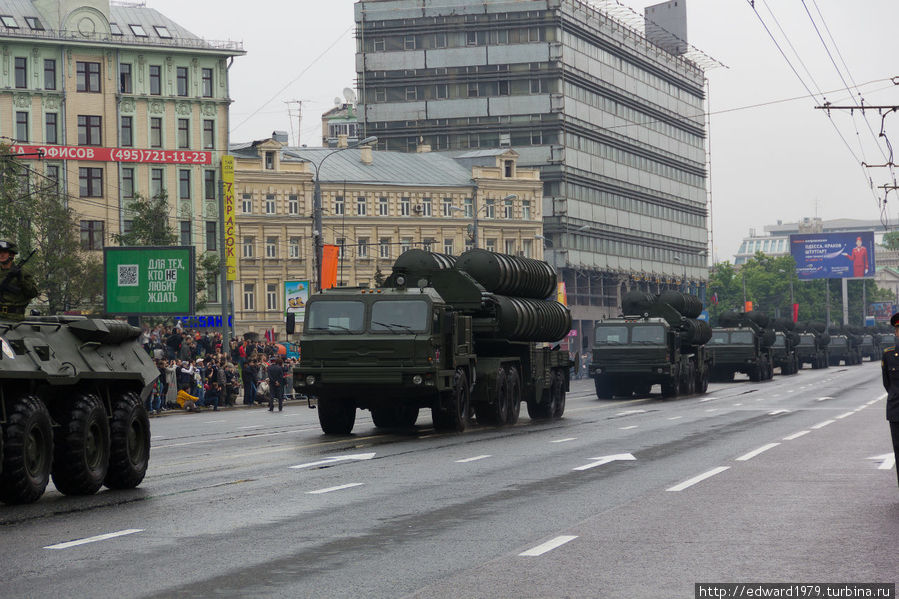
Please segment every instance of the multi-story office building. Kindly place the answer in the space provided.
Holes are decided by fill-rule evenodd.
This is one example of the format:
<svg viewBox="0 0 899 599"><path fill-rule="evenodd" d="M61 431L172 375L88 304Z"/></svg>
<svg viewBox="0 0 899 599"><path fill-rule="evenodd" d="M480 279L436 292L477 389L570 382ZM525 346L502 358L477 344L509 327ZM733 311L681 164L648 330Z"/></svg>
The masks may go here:
<svg viewBox="0 0 899 599"><path fill-rule="evenodd" d="M680 53L683 43L655 45L642 32L582 0L503 0L422 2L418 0L364 0L356 2L357 70L364 135L378 136L380 147L410 152L422 142L438 150L511 146L517 151L522 165L539 169L544 183L544 224L547 258L562 273L576 325L586 348L594 321L618 312L622 292L631 286L650 290L683 285L701 294L707 279L707 192L703 68ZM681 11L674 20L686 21L683 0L652 7L652 12Z"/></svg>
<svg viewBox="0 0 899 599"><path fill-rule="evenodd" d="M227 151L229 97L228 60L244 54L239 43L204 41L154 9L135 3L111 3L107 0L0 0L0 43L3 47L0 74L0 135L18 151L44 151L44 158L39 167L50 177L59 180L80 220L82 249L99 250L111 242L111 235L129 230L129 203L138 193L146 197L168 193L171 223L183 245L198 245L198 251L218 251L219 227L218 195L221 156Z"/></svg>
<svg viewBox="0 0 899 599"><path fill-rule="evenodd" d="M419 149L417 153L374 151L369 147L347 148L345 136L337 148L287 148L287 133L277 133L270 139L234 145L237 261L235 288L235 325L237 333L275 329L276 335L284 331L285 281L314 281L313 194L316 175L321 186L324 243L339 246L338 286L375 286L379 277L387 278L398 255L414 247L456 256L472 246L475 236L486 249L539 259L543 257L541 200L543 193L538 170L517 167L518 154L510 149L461 152L452 155Z"/></svg>

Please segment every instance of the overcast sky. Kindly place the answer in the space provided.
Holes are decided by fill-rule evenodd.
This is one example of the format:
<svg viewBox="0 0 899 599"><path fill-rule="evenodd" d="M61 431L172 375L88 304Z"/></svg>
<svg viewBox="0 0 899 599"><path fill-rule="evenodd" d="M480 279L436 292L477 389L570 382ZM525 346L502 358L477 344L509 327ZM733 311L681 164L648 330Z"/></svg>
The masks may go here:
<svg viewBox="0 0 899 599"><path fill-rule="evenodd" d="M727 66L708 70L710 121L713 256L719 261L730 260L750 228L804 217L880 219L884 190L871 191L869 176L875 187L894 183L886 168L864 169L860 163L883 164L889 155L881 137L881 115L868 111L867 120L858 113L815 110L825 96L833 105L850 105L860 97L869 105L899 105L899 88L889 80L899 74L895 28L899 20L899 0L755 0L756 10L789 58L787 63L747 0L687 0L689 43ZM320 117L355 80L353 0L147 0L148 4L196 34L210 40L241 40L248 55L236 59L231 71L231 142L267 138L274 129L288 131L294 144L299 130L303 144L320 145ZM899 224L899 192L890 192L884 213L890 225ZM899 112L886 117L886 135L899 152ZM290 118L286 101L303 100L302 128L298 128L295 104ZM622 4L638 12L659 0L621 0ZM828 45L826 50L814 26ZM801 75L804 85L790 67Z"/></svg>

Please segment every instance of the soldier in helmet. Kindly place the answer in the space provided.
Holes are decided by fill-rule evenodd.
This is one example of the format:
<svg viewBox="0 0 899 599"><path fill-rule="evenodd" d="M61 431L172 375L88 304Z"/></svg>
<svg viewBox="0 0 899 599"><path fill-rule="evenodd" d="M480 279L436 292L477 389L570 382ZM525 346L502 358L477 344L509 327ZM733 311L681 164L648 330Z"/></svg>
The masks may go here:
<svg viewBox="0 0 899 599"><path fill-rule="evenodd" d="M0 318L20 320L24 317L26 307L31 300L38 295L38 290L32 275L22 271L21 267L12 263L18 251L16 244L5 240L0 240Z"/></svg>
<svg viewBox="0 0 899 599"><path fill-rule="evenodd" d="M893 345L884 349L881 362L883 383L887 393L886 417L889 422L894 452L897 459L897 477L899 477L899 339L898 337ZM895 313L890 319L890 323L897 335L899 337L899 313Z"/></svg>

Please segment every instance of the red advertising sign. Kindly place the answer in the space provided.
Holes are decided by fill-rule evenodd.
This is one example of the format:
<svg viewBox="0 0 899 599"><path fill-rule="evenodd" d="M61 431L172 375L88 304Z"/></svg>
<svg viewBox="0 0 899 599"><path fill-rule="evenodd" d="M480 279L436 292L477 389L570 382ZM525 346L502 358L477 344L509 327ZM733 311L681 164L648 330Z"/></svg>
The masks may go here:
<svg viewBox="0 0 899 599"><path fill-rule="evenodd" d="M191 150L170 150L94 147L47 145L17 145L10 146L10 152L23 158L38 158L37 154L42 153L45 160L77 160L111 162L164 163L208 165L212 163L212 152Z"/></svg>

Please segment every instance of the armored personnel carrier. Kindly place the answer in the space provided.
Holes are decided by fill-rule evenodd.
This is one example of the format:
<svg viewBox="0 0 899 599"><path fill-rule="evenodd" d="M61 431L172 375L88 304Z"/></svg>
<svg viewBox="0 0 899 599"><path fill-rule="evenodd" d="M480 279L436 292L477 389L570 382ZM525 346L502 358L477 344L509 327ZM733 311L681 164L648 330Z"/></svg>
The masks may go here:
<svg viewBox="0 0 899 599"><path fill-rule="evenodd" d="M566 306L550 298L556 290L556 273L546 262L474 249L457 257L412 249L399 256L381 289L332 288L311 296L306 306L301 361L292 372L296 392L316 397L320 425L325 434L350 434L358 408L369 409L376 427L405 428L415 425L420 409L430 409L436 430L461 431L467 427L472 410L481 424L502 425L518 422L521 401L525 402L531 419L560 418L564 412L571 362L566 352L547 346L565 337L571 329L571 316Z"/></svg>
<svg viewBox="0 0 899 599"><path fill-rule="evenodd" d="M135 488L143 480L149 461L150 439L149 421L144 401L158 375L158 369L138 342L139 329L121 321L68 317L31 317L19 322L0 321L0 496L0 501L11 504L29 503L40 499L52 477L55 488L66 495L86 495L95 493L104 485L111 489Z"/></svg>

